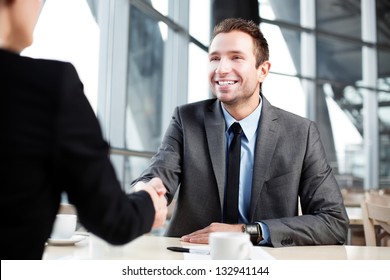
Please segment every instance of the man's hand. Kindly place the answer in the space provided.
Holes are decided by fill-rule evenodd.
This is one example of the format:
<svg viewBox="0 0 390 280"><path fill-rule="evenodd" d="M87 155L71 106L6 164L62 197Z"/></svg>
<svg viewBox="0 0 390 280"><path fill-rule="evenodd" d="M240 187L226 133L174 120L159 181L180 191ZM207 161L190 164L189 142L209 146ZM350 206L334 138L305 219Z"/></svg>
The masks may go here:
<svg viewBox="0 0 390 280"><path fill-rule="evenodd" d="M165 197L166 189L161 180L161 179L156 177L148 182L139 182L134 186L134 190L137 191L143 190L149 193L154 205L155 211L155 217L154 222L152 228L157 228L163 226L166 220L168 211L167 202Z"/></svg>
<svg viewBox="0 0 390 280"><path fill-rule="evenodd" d="M242 224L237 224L231 225L233 224L215 223L211 223L210 225L202 229L181 237L181 241L187 242L194 243L208 244L209 240L209 234L212 232L242 232Z"/></svg>

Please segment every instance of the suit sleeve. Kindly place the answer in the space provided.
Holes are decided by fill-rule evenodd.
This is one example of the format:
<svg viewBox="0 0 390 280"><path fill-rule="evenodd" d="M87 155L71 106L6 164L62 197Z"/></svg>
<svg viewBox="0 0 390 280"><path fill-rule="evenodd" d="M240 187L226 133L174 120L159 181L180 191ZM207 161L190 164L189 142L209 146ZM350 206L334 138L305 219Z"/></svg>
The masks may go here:
<svg viewBox="0 0 390 280"><path fill-rule="evenodd" d="M270 232L271 242L274 247L300 245L313 245L342 244L345 242L349 221L345 209L339 188L331 169L327 162L325 152L316 125L312 122L309 126L305 153L300 181L299 190L303 215L278 219L271 219L262 221L269 227Z"/></svg>
<svg viewBox="0 0 390 280"><path fill-rule="evenodd" d="M177 189L181 182L182 160L183 134L180 116L178 107L174 112L169 126L165 134L162 142L157 153L153 156L151 163L147 169L143 172L139 178L132 182L132 185L139 181L148 181L155 177L159 177L163 182L167 189L167 194L168 202L171 202Z"/></svg>
<svg viewBox="0 0 390 280"><path fill-rule="evenodd" d="M57 137L58 147L57 155L61 164L57 171L61 180L62 187L68 194L70 202L76 206L81 223L89 230L98 236L113 244L123 244L149 231L154 221L154 208L150 196L145 192L126 195L121 188L112 165L109 159L109 146L103 139L98 121L88 101L83 92L83 86L72 64L64 64L61 83L58 106L58 133Z"/></svg>

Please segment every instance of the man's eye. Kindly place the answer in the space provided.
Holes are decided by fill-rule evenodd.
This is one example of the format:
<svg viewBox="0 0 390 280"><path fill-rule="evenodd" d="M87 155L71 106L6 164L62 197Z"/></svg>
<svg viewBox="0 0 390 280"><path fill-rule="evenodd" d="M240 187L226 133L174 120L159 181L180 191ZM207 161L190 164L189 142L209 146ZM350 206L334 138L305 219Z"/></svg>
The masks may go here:
<svg viewBox="0 0 390 280"><path fill-rule="evenodd" d="M212 57L211 56L210 61L219 61L219 58L217 57Z"/></svg>

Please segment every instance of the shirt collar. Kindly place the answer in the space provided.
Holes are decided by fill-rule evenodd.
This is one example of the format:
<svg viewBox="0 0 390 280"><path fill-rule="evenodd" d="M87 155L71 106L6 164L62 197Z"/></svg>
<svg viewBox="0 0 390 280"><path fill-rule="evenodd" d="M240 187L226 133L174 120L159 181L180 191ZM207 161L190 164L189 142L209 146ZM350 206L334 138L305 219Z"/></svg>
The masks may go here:
<svg viewBox="0 0 390 280"><path fill-rule="evenodd" d="M248 141L250 141L254 136L256 132L261 114L262 108L262 100L260 96L259 97L260 101L258 107L249 115L240 121L235 120L227 111L224 107L220 101L220 103L223 113L226 125L225 131L227 132L231 125L235 122L239 122Z"/></svg>

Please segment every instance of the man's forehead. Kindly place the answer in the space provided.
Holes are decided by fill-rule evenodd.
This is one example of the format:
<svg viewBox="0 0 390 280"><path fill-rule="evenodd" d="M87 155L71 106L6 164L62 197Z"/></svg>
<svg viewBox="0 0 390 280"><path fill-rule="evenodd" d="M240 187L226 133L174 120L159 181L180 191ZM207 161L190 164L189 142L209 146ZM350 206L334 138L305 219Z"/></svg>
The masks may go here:
<svg viewBox="0 0 390 280"><path fill-rule="evenodd" d="M253 45L253 40L251 36L243 32L239 31L234 31L227 33L220 33L215 36L209 47L209 54L224 52L235 53L244 53L248 51L253 51L254 43Z"/></svg>

